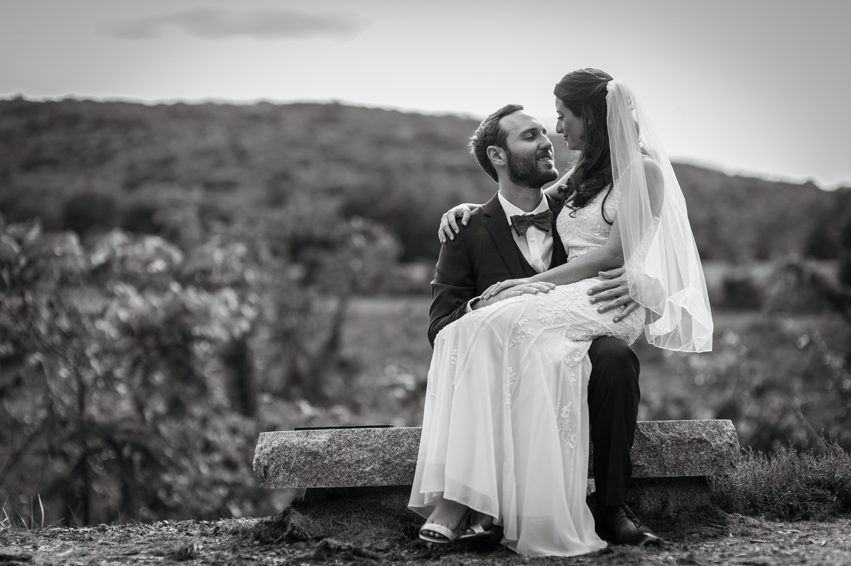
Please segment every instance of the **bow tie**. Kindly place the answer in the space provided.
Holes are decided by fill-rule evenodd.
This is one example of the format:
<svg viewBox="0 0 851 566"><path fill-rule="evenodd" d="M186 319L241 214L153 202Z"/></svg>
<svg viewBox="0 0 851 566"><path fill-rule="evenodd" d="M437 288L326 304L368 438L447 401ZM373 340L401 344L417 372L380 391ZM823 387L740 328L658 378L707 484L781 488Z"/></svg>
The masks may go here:
<svg viewBox="0 0 851 566"><path fill-rule="evenodd" d="M530 226L534 226L546 232L551 231L552 215L551 210L546 210L536 214L515 215L510 217L511 223L517 234L521 236L525 235L527 230Z"/></svg>

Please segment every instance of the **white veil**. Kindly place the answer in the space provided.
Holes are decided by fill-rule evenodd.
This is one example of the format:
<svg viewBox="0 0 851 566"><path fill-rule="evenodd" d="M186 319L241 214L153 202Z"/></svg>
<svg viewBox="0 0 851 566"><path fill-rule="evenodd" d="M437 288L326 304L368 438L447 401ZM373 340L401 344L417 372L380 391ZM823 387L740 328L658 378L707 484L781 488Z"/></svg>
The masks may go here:
<svg viewBox="0 0 851 566"><path fill-rule="evenodd" d="M645 112L627 86L616 81L609 81L607 89L607 120L610 143L614 187L620 194L617 219L622 241L626 272L631 297L646 308L645 335L649 343L664 349L695 352L709 351L712 347L713 324L703 272L688 219L684 197L668 157L658 137L650 125Z"/></svg>

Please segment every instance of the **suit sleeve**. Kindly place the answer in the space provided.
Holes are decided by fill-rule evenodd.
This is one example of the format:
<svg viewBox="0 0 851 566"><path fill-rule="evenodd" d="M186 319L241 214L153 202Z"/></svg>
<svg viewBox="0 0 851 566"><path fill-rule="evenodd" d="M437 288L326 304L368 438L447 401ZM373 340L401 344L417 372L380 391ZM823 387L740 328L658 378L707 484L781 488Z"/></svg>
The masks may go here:
<svg viewBox="0 0 851 566"><path fill-rule="evenodd" d="M466 313L466 306L469 301L477 296L474 269L463 237L459 234L454 240L450 240L442 245L436 267L434 279L431 284L432 290L432 300L429 313L428 339L432 346L437 335L443 327L458 319Z"/></svg>

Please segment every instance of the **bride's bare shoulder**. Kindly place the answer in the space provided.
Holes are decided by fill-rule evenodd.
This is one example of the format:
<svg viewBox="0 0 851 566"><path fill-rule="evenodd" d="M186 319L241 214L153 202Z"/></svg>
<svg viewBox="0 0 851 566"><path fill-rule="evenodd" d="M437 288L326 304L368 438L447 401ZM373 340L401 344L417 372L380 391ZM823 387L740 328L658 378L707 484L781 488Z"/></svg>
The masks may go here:
<svg viewBox="0 0 851 566"><path fill-rule="evenodd" d="M644 153L643 158L643 163L646 177L648 181L648 184L652 182L656 183L661 182L662 176L662 171L658 162L650 156Z"/></svg>

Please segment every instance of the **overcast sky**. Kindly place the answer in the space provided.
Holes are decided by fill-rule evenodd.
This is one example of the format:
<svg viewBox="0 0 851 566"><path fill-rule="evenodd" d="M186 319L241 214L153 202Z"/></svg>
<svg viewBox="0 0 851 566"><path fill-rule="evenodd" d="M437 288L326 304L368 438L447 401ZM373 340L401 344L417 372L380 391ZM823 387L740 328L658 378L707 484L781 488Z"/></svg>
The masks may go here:
<svg viewBox="0 0 851 566"><path fill-rule="evenodd" d="M432 113L456 113L480 118L505 103L518 102L551 126L554 119L552 86L567 71L588 66L601 68L630 85L645 102L670 153L677 159L774 178L813 179L825 188L851 184L851 1L728 0L552 1L371 0L239 1L1 0L0 9L0 96L109 98L146 101L201 100L252 101L330 100Z"/></svg>

